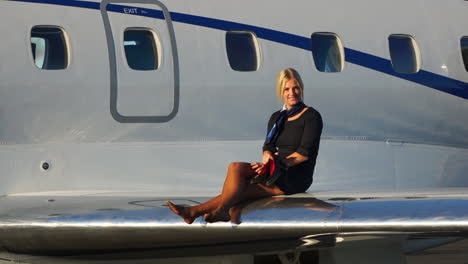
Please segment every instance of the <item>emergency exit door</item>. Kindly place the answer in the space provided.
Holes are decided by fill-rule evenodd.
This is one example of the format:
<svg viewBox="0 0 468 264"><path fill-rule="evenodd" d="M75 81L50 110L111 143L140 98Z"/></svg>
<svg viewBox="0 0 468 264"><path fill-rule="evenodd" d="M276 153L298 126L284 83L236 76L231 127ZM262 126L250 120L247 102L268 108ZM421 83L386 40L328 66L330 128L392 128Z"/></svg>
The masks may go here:
<svg viewBox="0 0 468 264"><path fill-rule="evenodd" d="M103 0L100 7L103 18L107 41L110 65L110 111L115 120L122 122L142 123L157 122L166 122L170 120L177 114L179 101L179 78L177 52L173 28L169 12L163 4L156 0L141 0L137 1L119 0Z"/></svg>

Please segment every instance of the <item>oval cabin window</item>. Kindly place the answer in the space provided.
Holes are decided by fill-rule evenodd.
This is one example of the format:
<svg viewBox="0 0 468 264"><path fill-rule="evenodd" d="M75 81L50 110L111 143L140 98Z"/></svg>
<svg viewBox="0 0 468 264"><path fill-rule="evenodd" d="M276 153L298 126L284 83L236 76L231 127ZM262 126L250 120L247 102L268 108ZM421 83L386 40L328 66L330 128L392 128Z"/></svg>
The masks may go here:
<svg viewBox="0 0 468 264"><path fill-rule="evenodd" d="M389 45L389 50L391 59L391 63L393 68L395 72L409 74L417 73L420 69L421 60L420 57L420 52L417 44L415 40L412 36L408 35L400 34L393 34L388 37Z"/></svg>
<svg viewBox="0 0 468 264"><path fill-rule="evenodd" d="M246 72L251 71L257 71L259 67L260 58L260 54L258 42L256 37L253 33L244 31L230 31L226 33L226 47L227 55L229 62L231 68L236 71L242 71Z"/></svg>
<svg viewBox="0 0 468 264"><path fill-rule="evenodd" d="M160 66L161 58L160 45L159 40L156 33L150 29L140 28L127 28L124 33L124 46L125 54L128 66L132 69L135 70L145 71L158 69Z"/></svg>
<svg viewBox="0 0 468 264"><path fill-rule="evenodd" d="M468 36L466 36L461 38L461 50L462 58L465 68L466 71L468 71Z"/></svg>
<svg viewBox="0 0 468 264"><path fill-rule="evenodd" d="M62 28L55 26L34 26L31 30L30 40L32 56L34 63L39 69L48 70L54 70L67 69L69 62L69 58L68 45L66 35Z"/></svg>
<svg viewBox="0 0 468 264"><path fill-rule="evenodd" d="M344 53L344 48L342 43L340 39L336 34L327 32L322 32L318 33L313 33L311 36L311 49L315 66L318 71L323 72L339 72L343 71L345 58Z"/></svg>

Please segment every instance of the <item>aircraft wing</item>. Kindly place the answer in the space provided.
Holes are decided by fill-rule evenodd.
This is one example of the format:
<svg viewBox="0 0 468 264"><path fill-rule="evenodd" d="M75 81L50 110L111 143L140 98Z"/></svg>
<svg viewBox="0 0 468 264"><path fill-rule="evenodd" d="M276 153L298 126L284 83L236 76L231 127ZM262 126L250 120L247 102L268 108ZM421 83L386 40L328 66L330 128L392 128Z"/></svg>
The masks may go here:
<svg viewBox="0 0 468 264"><path fill-rule="evenodd" d="M318 247L333 247L341 243L379 238L398 239L402 241L441 240L435 244L443 244L465 236L468 230L468 193L466 189L440 191L384 193L321 193L271 197L239 205L236 209L239 214L240 224L226 223L205 223L201 217L189 226L167 208L165 201L170 198L176 204L193 205L204 202L208 198L184 198L140 196L133 194L63 196L56 195L20 196L5 196L0 198L0 246L10 252L39 255L92 255L113 254L130 256L134 254L140 257L155 253L159 256L171 256L175 254L193 255L227 254L269 252L295 250L307 250ZM430 246L429 244L406 243L407 251L414 251Z"/></svg>

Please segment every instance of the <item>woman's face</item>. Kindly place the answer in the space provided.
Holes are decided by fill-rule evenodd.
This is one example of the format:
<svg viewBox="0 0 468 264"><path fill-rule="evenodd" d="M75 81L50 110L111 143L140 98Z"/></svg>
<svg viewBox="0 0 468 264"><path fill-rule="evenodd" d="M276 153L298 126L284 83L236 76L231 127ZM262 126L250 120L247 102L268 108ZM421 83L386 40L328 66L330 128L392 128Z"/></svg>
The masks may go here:
<svg viewBox="0 0 468 264"><path fill-rule="evenodd" d="M283 89L283 100L285 105L288 110L295 105L301 101L301 92L300 87L296 79L295 80L294 78L287 81L286 82Z"/></svg>

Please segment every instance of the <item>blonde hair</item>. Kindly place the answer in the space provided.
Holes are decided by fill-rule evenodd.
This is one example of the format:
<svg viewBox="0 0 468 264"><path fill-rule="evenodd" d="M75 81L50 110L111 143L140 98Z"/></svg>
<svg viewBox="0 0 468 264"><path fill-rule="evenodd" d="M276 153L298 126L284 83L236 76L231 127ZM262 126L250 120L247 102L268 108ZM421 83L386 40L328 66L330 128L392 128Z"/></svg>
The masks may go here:
<svg viewBox="0 0 468 264"><path fill-rule="evenodd" d="M279 100L281 101L283 96L283 92L286 82L292 79L296 79L297 82L299 86L301 93L301 100L303 100L303 88L304 86L301 78L299 74L295 69L291 68L286 68L288 69L283 70L278 74L277 79L277 95Z"/></svg>

